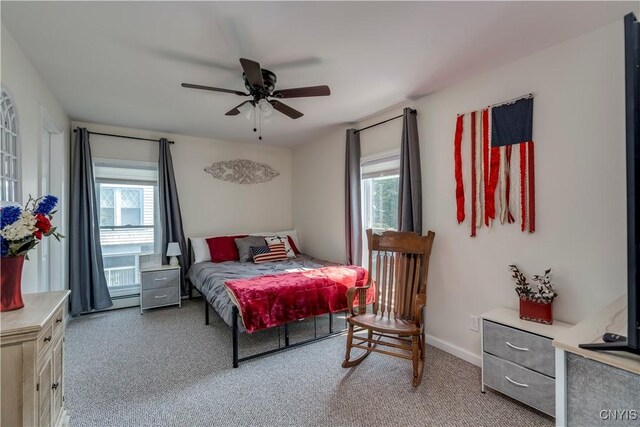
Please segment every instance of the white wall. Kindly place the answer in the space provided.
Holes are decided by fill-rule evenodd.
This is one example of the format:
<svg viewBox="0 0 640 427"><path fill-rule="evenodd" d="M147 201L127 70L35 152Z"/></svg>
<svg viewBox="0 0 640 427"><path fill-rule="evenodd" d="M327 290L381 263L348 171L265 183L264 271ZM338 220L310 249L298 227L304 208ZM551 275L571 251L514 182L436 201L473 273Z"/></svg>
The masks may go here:
<svg viewBox="0 0 640 427"><path fill-rule="evenodd" d="M22 163L22 194L23 202L27 201L29 194L35 197L41 195L40 182L41 148L40 144L42 127L42 109L44 108L59 130L64 130L65 156L68 166L69 152L69 135L70 123L67 115L60 104L55 98L35 69L21 51L19 47L2 24L1 33L1 68L0 77L2 86L12 95L17 108L21 137ZM31 251L30 260L24 263L22 286L24 293L37 292L40 272L38 263L39 251ZM58 242L52 241L50 247L50 251L62 250ZM63 225L67 219L58 217L54 219L54 225ZM63 259L66 271L67 257L65 253ZM63 201L67 207L69 201ZM68 177L68 169L64 173Z"/></svg>
<svg viewBox="0 0 640 427"><path fill-rule="evenodd" d="M479 335L468 329L468 315L482 313L496 307L518 307L507 265L515 262L529 275L551 266L560 295L554 304L554 314L557 320L576 322L624 292L626 288L626 206L624 108L623 33L620 21L407 104L417 109L423 173L423 225L436 232L428 286L427 331L432 339L444 341L469 360L476 361L480 350ZM456 224L453 165L453 144L456 114L529 93L535 93L534 132L536 155L537 232L533 235L521 233L518 225L495 226L488 232L483 229L475 239L469 238L469 224ZM294 224L309 243L308 248L313 255L344 261L344 126L316 141L294 148ZM361 133L363 155L399 146L401 123L397 121ZM358 127L399 114L402 108L395 108L354 127Z"/></svg>
<svg viewBox="0 0 640 427"><path fill-rule="evenodd" d="M345 160L345 141L347 128L362 128L382 120L402 114L402 108L392 108L387 111L352 126L337 126L315 141L295 147L293 151L293 211L294 225L304 246L306 252L319 258L344 263L346 259L345 242L344 209L345 201L344 182ZM397 148L399 151L402 126L401 120L396 120L383 125L361 132L361 156L363 157Z"/></svg>
<svg viewBox="0 0 640 427"><path fill-rule="evenodd" d="M158 139L164 137L175 142L171 149L183 220L184 230L187 237L273 230L290 229L292 224L291 184L292 180L291 149L278 148L254 144L247 144L117 127L92 123L72 122L73 128L86 127L92 131ZM233 160L240 158L266 163L280 172L279 176L267 183L245 185L221 181L204 172L204 168L217 161ZM93 157L158 162L158 143L93 135L90 138Z"/></svg>

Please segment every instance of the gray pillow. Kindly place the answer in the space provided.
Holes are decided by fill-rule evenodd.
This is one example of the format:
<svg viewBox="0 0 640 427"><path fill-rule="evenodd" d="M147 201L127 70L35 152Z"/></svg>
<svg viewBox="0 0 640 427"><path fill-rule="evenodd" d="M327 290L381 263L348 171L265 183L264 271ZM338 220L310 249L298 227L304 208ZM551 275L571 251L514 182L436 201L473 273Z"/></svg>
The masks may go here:
<svg viewBox="0 0 640 427"><path fill-rule="evenodd" d="M265 238L262 236L248 236L243 238L233 239L238 249L240 262L250 262L253 258L250 250L251 246L262 246L266 245Z"/></svg>

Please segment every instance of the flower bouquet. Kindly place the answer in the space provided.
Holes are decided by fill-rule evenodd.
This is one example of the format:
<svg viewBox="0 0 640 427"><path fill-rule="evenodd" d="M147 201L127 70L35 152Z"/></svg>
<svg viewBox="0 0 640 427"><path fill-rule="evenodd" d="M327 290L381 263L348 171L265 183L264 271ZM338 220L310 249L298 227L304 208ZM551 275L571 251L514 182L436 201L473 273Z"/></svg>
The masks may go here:
<svg viewBox="0 0 640 427"><path fill-rule="evenodd" d="M28 252L37 246L44 237L52 236L58 240L63 237L50 222L55 213L54 209L58 202L57 197L49 195L36 199L30 197L24 208L17 206L11 205L0 208L0 311L6 311L18 309L24 306L21 293L21 278L24 259L28 259Z"/></svg>
<svg viewBox="0 0 640 427"><path fill-rule="evenodd" d="M524 275L520 271L516 265L510 265L509 267L516 282L516 292L519 296L520 300L520 318L526 320L547 324L552 324L553 320L552 304L557 294L551 281L551 269L547 269L543 275L534 275L531 279L536 285L535 292Z"/></svg>

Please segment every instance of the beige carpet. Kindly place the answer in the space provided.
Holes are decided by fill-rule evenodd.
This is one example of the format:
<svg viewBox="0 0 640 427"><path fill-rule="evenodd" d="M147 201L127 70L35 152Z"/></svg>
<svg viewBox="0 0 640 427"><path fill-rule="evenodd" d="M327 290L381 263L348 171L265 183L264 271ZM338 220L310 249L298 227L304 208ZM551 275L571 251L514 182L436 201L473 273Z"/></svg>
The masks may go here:
<svg viewBox="0 0 640 427"><path fill-rule="evenodd" d="M154 426L165 425L188 426L263 426L267 425L314 426L318 425L353 426L383 426L392 425L415 426L552 426L553 419L495 392L480 393L480 368L432 347L428 347L424 380L418 389L411 387L411 367L409 362L374 353L357 368L341 369L345 340L342 336L243 363L236 369L231 368L230 329L212 312L212 325L205 326L201 300L192 300L181 308L173 307L151 310L142 315L134 308L83 316L70 322L67 329L65 403L70 413L72 426ZM244 345L277 345L277 332L273 332L243 339ZM305 326L296 325L300 333Z"/></svg>

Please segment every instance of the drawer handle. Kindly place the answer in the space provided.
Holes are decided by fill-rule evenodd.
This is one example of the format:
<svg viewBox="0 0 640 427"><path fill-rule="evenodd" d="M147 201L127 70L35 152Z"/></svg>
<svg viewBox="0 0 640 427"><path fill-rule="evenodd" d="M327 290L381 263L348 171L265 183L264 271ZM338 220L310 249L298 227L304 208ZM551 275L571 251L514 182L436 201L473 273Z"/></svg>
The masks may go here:
<svg viewBox="0 0 640 427"><path fill-rule="evenodd" d="M46 342L51 341L52 337L50 336L46 337L45 337L43 341Z"/></svg>
<svg viewBox="0 0 640 427"><path fill-rule="evenodd" d="M62 322L62 318L58 318L57 320L56 318L56 323L61 323Z"/></svg>
<svg viewBox="0 0 640 427"><path fill-rule="evenodd" d="M529 386L528 384L520 383L515 381L511 379L507 376L505 376L505 380L506 379L511 383L517 386L522 387L528 388Z"/></svg>
<svg viewBox="0 0 640 427"><path fill-rule="evenodd" d="M52 389L55 390L59 387L59 382L54 383L52 385Z"/></svg>
<svg viewBox="0 0 640 427"><path fill-rule="evenodd" d="M164 281L169 279L166 277L162 278L158 278L154 279L156 281Z"/></svg>
<svg viewBox="0 0 640 427"><path fill-rule="evenodd" d="M155 299L160 299L165 298L169 295L166 294L164 295L154 296Z"/></svg>
<svg viewBox="0 0 640 427"><path fill-rule="evenodd" d="M529 349L528 348L520 347L514 345L507 341L506 344L508 346L516 350L521 351L529 351Z"/></svg>

